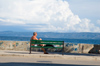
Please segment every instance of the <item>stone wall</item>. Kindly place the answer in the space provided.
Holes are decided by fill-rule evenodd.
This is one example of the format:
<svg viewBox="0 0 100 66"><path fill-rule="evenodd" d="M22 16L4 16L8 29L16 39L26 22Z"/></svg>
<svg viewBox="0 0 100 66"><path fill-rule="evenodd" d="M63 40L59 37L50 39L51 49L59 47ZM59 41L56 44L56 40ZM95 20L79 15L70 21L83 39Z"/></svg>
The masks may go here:
<svg viewBox="0 0 100 66"><path fill-rule="evenodd" d="M78 44L70 43L66 43L65 50L65 52L74 53L89 53L89 52L93 47L95 45L91 44Z"/></svg>
<svg viewBox="0 0 100 66"><path fill-rule="evenodd" d="M88 52L91 53L95 53L100 54L100 45L94 45L94 47Z"/></svg>
<svg viewBox="0 0 100 66"><path fill-rule="evenodd" d="M29 50L29 43L31 42L27 41L0 41L0 50L18 50L25 51Z"/></svg>
<svg viewBox="0 0 100 66"><path fill-rule="evenodd" d="M69 53L67 52L72 53L100 53L100 45L86 44L77 44L69 43L65 43L65 47L64 48L65 52L66 52ZM24 51L29 51L30 43L29 41L0 41L0 50L16 50L19 51L17 50ZM58 51L58 52L62 50L60 49L50 49L48 50L52 52L53 51ZM35 48L31 49L34 51L41 51L41 49Z"/></svg>

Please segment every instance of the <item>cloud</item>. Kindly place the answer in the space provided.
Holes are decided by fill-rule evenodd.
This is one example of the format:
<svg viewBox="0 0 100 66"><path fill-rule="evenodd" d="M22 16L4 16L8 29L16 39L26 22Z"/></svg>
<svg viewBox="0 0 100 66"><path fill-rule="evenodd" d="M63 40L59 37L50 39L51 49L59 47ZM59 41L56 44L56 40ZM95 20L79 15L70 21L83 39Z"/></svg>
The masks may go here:
<svg viewBox="0 0 100 66"><path fill-rule="evenodd" d="M100 25L100 20L97 20L97 24Z"/></svg>
<svg viewBox="0 0 100 66"><path fill-rule="evenodd" d="M3 25L21 25L26 24L22 21L19 21L15 20L11 19L13 20L7 19L0 19L1 24L0 22L0 24Z"/></svg>
<svg viewBox="0 0 100 66"><path fill-rule="evenodd" d="M69 7L69 5L67 1L59 0L8 0L10 1L6 0L0 0L0 25L4 25L6 22L6 25L16 25L16 26L20 25L25 26L23 27L27 30L32 30L44 32L49 32L47 31L52 32L99 32L100 30L100 28L95 26L90 20L86 18L87 19L80 19L78 15L73 14L73 13ZM97 30L94 29L97 28Z"/></svg>
<svg viewBox="0 0 100 66"><path fill-rule="evenodd" d="M82 19L80 23L75 26L77 27L74 27L78 29L75 29L77 32L99 32L100 28L95 26L92 22L91 24L91 20L90 20L86 18L84 19Z"/></svg>

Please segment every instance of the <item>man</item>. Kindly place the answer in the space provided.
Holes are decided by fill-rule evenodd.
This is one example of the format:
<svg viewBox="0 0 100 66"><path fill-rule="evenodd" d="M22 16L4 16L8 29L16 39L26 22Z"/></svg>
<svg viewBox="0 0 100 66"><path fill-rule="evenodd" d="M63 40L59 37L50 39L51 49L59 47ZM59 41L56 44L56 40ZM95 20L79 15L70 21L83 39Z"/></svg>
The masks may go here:
<svg viewBox="0 0 100 66"><path fill-rule="evenodd" d="M37 37L37 32L34 32L32 38L31 36L31 40L42 40L41 38L39 39ZM48 54L44 48L40 48L44 51L44 54ZM41 46L45 46L42 44L38 45ZM36 46L34 44L31 45Z"/></svg>

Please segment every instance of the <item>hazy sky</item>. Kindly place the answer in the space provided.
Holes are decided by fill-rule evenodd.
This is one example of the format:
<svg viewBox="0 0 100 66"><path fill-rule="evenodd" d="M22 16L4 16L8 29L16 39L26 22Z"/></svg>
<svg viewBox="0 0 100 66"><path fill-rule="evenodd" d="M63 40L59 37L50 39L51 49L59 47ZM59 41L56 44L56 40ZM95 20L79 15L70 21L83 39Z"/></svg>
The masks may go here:
<svg viewBox="0 0 100 66"><path fill-rule="evenodd" d="M20 32L25 31L25 32L29 31L46 32L100 32L100 7L100 0L0 0L0 31L18 31Z"/></svg>

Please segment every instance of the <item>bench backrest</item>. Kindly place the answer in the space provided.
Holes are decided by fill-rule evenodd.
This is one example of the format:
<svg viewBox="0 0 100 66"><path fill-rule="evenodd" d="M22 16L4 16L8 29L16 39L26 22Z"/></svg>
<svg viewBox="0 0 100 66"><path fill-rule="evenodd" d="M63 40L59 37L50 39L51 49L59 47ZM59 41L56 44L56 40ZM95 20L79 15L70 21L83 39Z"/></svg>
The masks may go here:
<svg viewBox="0 0 100 66"><path fill-rule="evenodd" d="M45 40L31 40L31 42L29 43L34 44L45 44L48 45L46 44L55 45L63 45L64 43L64 41L57 41Z"/></svg>

